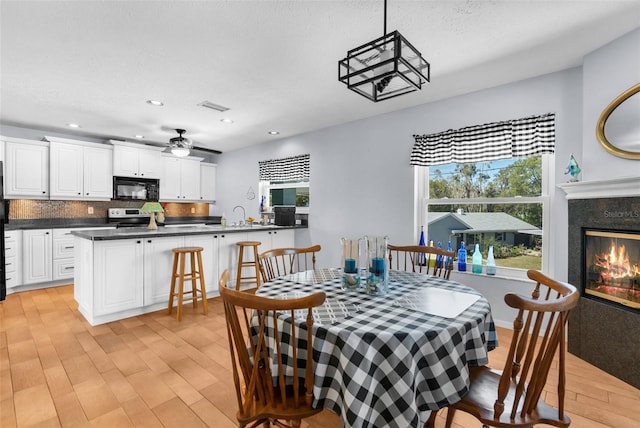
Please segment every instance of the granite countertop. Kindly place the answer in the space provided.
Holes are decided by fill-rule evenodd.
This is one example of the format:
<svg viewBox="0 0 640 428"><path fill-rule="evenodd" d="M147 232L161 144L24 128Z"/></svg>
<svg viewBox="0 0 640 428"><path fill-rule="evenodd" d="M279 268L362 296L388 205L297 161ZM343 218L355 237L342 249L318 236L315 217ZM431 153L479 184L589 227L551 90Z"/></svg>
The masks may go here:
<svg viewBox="0 0 640 428"><path fill-rule="evenodd" d="M42 229L77 228L98 228L115 227L115 223L109 223L108 219L100 218L52 218L50 219L11 219L5 226L5 230L19 230ZM165 224L170 225L176 224L180 225L187 224L200 224L213 225L220 224L220 217L211 216L205 217L167 217Z"/></svg>
<svg viewBox="0 0 640 428"><path fill-rule="evenodd" d="M211 225L197 226L174 227L164 227L160 226L157 230L150 230L145 227L137 227L114 229L101 229L71 231L77 237L95 241L159 237L194 235L228 233L250 232L254 231L271 230L302 229L306 229L308 226L277 226L273 225L231 226L223 227L220 225Z"/></svg>

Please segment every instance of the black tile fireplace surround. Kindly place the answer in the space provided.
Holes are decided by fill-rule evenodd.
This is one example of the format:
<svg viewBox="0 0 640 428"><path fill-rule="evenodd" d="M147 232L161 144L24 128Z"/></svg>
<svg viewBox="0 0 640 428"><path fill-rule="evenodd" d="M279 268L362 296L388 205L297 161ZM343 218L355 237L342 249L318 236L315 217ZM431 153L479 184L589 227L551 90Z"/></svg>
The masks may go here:
<svg viewBox="0 0 640 428"><path fill-rule="evenodd" d="M578 305L570 314L568 333L568 351L639 389L640 387L640 312L623 308L618 305L582 296ZM582 278L583 260L582 248L583 228L608 229L631 231L640 231L640 197L622 197L620 198L573 199L568 201L569 226L568 231L568 282L583 290Z"/></svg>

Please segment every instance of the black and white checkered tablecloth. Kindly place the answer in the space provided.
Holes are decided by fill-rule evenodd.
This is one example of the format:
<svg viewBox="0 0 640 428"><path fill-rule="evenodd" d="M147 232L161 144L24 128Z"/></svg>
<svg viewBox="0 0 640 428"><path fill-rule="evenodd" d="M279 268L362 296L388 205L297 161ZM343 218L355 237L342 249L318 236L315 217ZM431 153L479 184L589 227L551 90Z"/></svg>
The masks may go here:
<svg viewBox="0 0 640 428"><path fill-rule="evenodd" d="M390 271L390 292L382 296L370 296L361 291L341 291L341 274L339 270L324 269L285 276L264 284L257 291L258 295L281 298L301 296L317 291L324 291L327 296L325 304L314 311L315 406L331 409L339 415L345 427L393 427L404 428L421 426L428 416L430 410L436 410L459 400L468 391L469 379L468 366L486 364L488 360L487 352L497 347L497 337L488 301L473 289L453 281L416 273ZM452 319L433 315L416 308L415 301L429 287L480 296L476 301Z"/></svg>

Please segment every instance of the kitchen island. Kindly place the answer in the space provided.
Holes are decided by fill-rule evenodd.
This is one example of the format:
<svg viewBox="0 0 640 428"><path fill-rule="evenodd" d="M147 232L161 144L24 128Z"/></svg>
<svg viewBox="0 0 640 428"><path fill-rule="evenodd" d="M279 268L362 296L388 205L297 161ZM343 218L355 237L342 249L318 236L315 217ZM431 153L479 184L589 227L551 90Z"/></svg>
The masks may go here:
<svg viewBox="0 0 640 428"><path fill-rule="evenodd" d="M78 304L78 309L92 326L166 308L168 304L173 257L172 248L190 246L203 247L203 261L204 281L209 299L218 295L218 278L226 268L232 273L230 281L235 282L238 253L236 242L249 240L262 242L258 251L263 252L272 248L291 247L295 246L295 229L301 227L261 226L222 227L216 226L162 227L155 230L144 228L125 228L121 229L74 231L74 297Z"/></svg>

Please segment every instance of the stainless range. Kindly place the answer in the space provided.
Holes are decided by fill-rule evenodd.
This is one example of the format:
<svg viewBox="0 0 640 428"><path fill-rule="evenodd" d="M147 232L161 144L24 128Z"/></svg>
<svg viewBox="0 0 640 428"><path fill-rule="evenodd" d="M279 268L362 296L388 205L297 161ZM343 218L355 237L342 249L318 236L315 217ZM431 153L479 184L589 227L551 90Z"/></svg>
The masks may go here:
<svg viewBox="0 0 640 428"><path fill-rule="evenodd" d="M143 212L137 208L110 208L108 211L108 223L114 225L119 228L124 227L143 227L149 224L150 213Z"/></svg>

